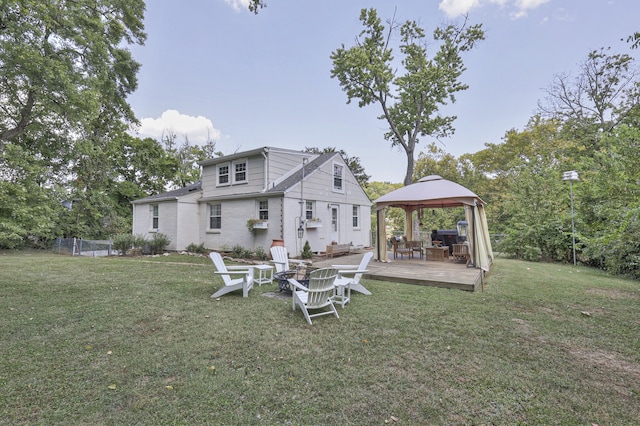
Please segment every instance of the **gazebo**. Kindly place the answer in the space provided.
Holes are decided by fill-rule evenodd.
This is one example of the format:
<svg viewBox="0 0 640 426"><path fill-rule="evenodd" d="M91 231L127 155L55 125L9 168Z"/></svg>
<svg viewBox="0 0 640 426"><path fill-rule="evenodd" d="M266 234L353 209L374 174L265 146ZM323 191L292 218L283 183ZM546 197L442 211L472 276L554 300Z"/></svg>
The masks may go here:
<svg viewBox="0 0 640 426"><path fill-rule="evenodd" d="M413 212L422 209L464 207L466 221L469 225L468 239L471 258L474 266L488 272L493 259L493 255L484 208L485 204L483 200L471 191L460 184L444 179L437 175L431 175L421 179L416 183L395 190L375 200L377 215L377 257L379 261L388 261L386 242L386 207L401 207L406 213L405 228L406 235L413 235L413 225L412 218Z"/></svg>

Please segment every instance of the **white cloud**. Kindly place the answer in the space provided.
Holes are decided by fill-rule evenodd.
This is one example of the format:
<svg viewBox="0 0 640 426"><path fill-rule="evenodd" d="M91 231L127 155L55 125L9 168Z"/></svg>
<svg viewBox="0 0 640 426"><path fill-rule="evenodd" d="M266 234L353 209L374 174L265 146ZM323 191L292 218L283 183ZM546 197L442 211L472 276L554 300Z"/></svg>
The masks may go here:
<svg viewBox="0 0 640 426"><path fill-rule="evenodd" d="M516 10L510 13L510 15L513 19L517 19L526 16L528 11L536 8L551 0L442 0L439 5L439 9L443 11L449 18L453 18L467 14L473 9L479 8L491 4L497 5L500 7L506 7L510 6Z"/></svg>
<svg viewBox="0 0 640 426"><path fill-rule="evenodd" d="M459 16L469 13L472 9L479 6L480 4L479 0L442 0L439 5L439 9L443 11L449 18L453 18Z"/></svg>
<svg viewBox="0 0 640 426"><path fill-rule="evenodd" d="M169 132L173 132L178 138L180 143L186 135L192 144L200 145L205 143L209 140L219 140L222 134L220 130L213 127L212 121L206 117L200 116L196 117L182 114L175 110L165 110L159 118L142 118L140 121L141 125L138 131L141 135L154 138L159 140Z"/></svg>
<svg viewBox="0 0 640 426"><path fill-rule="evenodd" d="M248 0L224 0L225 3L229 5L235 10L237 11L242 10L248 10L249 5L250 1Z"/></svg>

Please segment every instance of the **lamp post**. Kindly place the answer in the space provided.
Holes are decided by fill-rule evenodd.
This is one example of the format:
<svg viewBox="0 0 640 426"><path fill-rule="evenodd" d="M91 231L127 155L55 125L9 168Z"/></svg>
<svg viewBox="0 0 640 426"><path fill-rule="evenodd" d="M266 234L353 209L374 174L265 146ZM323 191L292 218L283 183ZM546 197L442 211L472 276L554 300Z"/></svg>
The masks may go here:
<svg viewBox="0 0 640 426"><path fill-rule="evenodd" d="M576 260L575 237L574 211L573 201L572 182L579 180L577 171L573 170L574 171L568 171L563 173L563 181L570 181L570 193L571 207L572 229L572 234L573 256L573 261L574 267L576 264Z"/></svg>

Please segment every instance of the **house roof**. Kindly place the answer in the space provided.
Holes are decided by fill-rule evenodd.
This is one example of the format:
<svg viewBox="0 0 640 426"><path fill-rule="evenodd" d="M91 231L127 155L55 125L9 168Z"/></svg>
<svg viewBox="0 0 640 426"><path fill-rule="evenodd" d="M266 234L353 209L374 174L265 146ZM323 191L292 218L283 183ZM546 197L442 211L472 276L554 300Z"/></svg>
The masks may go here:
<svg viewBox="0 0 640 426"><path fill-rule="evenodd" d="M267 192L285 192L290 188L301 182L303 177L303 169L306 178L328 161L340 153L334 152L321 154L278 184L269 189Z"/></svg>
<svg viewBox="0 0 640 426"><path fill-rule="evenodd" d="M431 175L421 179L416 183L400 188L385 195L375 200L376 206L378 210L384 207L419 208L436 208L455 207L467 205L473 205L477 202L481 204L485 204L483 200L473 192L461 185L445 179L438 175Z"/></svg>
<svg viewBox="0 0 640 426"><path fill-rule="evenodd" d="M196 182L196 183L174 190L132 201L133 204L140 203L145 203L157 201L166 201L175 200L184 196L189 195L193 193L202 189L202 185L201 181Z"/></svg>
<svg viewBox="0 0 640 426"><path fill-rule="evenodd" d="M287 153L301 155L310 155L302 151L266 146L245 151L239 152L231 154L221 156L207 159L197 162L201 166L207 166L224 162L235 160L240 158L249 157L263 153L267 153L271 151Z"/></svg>

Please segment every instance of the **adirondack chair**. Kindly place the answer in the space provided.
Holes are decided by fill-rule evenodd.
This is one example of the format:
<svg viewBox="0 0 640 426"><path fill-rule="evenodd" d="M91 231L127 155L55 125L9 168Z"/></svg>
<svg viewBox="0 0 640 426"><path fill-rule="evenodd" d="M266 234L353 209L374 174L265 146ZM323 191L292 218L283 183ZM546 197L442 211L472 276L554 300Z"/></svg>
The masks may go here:
<svg viewBox="0 0 640 426"><path fill-rule="evenodd" d="M291 269L290 264L296 264L296 268L305 261L301 260L295 259L289 259L288 255L287 250L284 246L274 246L270 248L270 251L272 258L271 262L275 265L276 273L287 271Z"/></svg>
<svg viewBox="0 0 640 426"><path fill-rule="evenodd" d="M336 318L339 318L338 312L333 303L333 297L335 293L334 283L337 276L337 270L332 268L325 268L316 270L310 273L308 287L303 286L296 280L292 278L288 279L290 285L292 289L292 307L295 312L296 305L300 307L308 323L312 324L311 318L325 315L334 314ZM311 314L309 310L322 310L318 312ZM328 307L330 310L323 310Z"/></svg>
<svg viewBox="0 0 640 426"><path fill-rule="evenodd" d="M222 277L224 285L210 297L216 298L233 291L239 290L243 290L243 297L248 297L249 290L251 290L253 286L253 268L249 266L226 266L220 254L216 252L210 253L210 257L216 269L215 274L219 275ZM231 275L239 275L240 278L231 279Z"/></svg>
<svg viewBox="0 0 640 426"><path fill-rule="evenodd" d="M336 302L341 304L343 308L345 304L350 301L350 295L352 290L367 295L371 295L371 292L366 289L360 282L363 274L368 271L366 269L370 261L373 256L373 252L366 252L363 256L359 265L332 265L332 267L339 270L339 274L335 281L336 291Z"/></svg>

